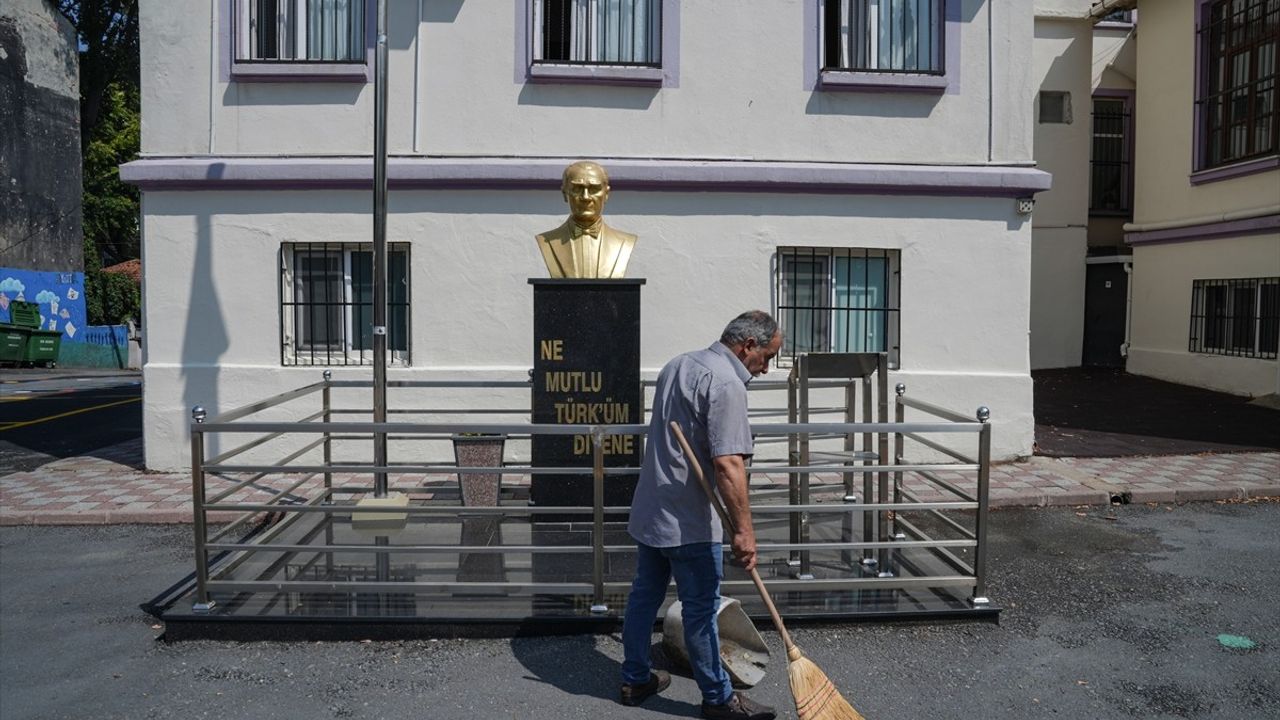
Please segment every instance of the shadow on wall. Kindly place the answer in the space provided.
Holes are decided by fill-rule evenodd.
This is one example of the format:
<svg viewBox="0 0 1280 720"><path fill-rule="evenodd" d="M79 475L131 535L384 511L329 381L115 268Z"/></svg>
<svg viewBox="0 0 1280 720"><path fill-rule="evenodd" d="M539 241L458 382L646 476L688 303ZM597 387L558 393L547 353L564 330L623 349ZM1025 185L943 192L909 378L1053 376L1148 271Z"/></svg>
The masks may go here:
<svg viewBox="0 0 1280 720"><path fill-rule="evenodd" d="M187 423L190 419L190 409L197 405L204 407L211 418L221 410L218 388L219 360L229 347L229 337L213 277L212 264L213 258L211 216L205 213L196 216L196 251L193 265L181 359L184 384L180 423ZM208 452L216 453L216 439L211 442Z"/></svg>

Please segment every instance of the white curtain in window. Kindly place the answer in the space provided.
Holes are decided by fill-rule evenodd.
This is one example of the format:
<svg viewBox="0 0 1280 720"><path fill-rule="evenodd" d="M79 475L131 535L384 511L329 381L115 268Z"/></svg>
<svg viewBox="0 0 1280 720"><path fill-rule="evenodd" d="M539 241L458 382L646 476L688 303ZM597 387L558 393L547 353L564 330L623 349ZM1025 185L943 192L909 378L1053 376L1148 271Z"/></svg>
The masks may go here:
<svg viewBox="0 0 1280 720"><path fill-rule="evenodd" d="M359 60L363 55L364 17L364 0L307 0L307 51L306 58L313 60L342 61Z"/></svg>
<svg viewBox="0 0 1280 720"><path fill-rule="evenodd" d="M841 67L865 70L934 71L940 70L939 33L941 0L828 0L840 3L840 17Z"/></svg>
<svg viewBox="0 0 1280 720"><path fill-rule="evenodd" d="M658 19L661 0L595 0L595 20L596 50L594 59L599 62L618 63L651 63L657 61L655 49L659 46L657 34L660 26Z"/></svg>
<svg viewBox="0 0 1280 720"><path fill-rule="evenodd" d="M885 334L888 318L885 308L888 294L887 281L887 260L883 258L835 258L835 352L882 352L886 350Z"/></svg>

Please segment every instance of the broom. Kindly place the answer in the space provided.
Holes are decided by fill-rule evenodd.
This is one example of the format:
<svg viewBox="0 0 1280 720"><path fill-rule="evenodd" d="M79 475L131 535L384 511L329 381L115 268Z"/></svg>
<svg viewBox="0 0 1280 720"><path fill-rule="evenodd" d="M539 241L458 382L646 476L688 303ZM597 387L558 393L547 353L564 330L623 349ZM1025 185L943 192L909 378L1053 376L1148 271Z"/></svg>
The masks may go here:
<svg viewBox="0 0 1280 720"><path fill-rule="evenodd" d="M782 639L787 652L789 681L799 720L864 720L864 716L851 706L839 692L821 669L803 655L791 639L775 606L757 570L753 567L750 572L753 581L772 618L774 624ZM731 533L736 533L736 527L706 478L678 423L673 421L670 425L671 430L710 501Z"/></svg>

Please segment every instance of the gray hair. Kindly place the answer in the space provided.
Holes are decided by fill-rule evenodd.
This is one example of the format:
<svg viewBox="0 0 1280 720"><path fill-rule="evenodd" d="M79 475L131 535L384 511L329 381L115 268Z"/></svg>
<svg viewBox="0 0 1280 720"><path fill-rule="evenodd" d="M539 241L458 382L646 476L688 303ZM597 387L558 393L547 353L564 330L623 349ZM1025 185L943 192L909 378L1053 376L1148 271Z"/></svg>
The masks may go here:
<svg viewBox="0 0 1280 720"><path fill-rule="evenodd" d="M728 323L721 335L720 342L728 346L738 345L745 342L749 338L754 339L758 345L765 346L769 345L778 331L778 324L768 313L758 310L751 310L741 314Z"/></svg>

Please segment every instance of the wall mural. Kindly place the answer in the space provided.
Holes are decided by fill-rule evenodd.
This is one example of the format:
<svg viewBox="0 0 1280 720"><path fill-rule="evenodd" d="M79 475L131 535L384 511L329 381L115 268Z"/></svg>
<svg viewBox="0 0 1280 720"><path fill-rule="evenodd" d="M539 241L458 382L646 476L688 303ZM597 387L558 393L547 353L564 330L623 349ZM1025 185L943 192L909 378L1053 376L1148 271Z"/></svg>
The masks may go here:
<svg viewBox="0 0 1280 720"><path fill-rule="evenodd" d="M11 323L10 305L15 301L35 302L39 305L40 329L62 331L63 341L84 342L83 330L87 327L86 308L84 298L84 276L82 272L53 272L0 268L0 323Z"/></svg>

